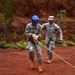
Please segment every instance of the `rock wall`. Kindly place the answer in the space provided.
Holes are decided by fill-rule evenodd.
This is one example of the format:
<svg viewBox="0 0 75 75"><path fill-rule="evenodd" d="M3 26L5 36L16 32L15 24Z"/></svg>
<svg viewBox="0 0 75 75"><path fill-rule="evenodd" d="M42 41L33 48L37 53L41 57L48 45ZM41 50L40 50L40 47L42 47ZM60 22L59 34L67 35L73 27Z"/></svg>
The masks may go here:
<svg viewBox="0 0 75 75"><path fill-rule="evenodd" d="M26 25L30 20L32 15L36 14L41 18L43 18L41 21L42 22L46 22L49 15L53 15L56 16L57 14L58 12L59 14L59 11L64 9L67 10L67 17L73 17L71 18L75 17L75 0L14 0L15 2L15 9L14 13L16 17L15 19L14 17L14 22L13 22L11 27L12 31L18 32L19 33L24 32L24 29ZM45 17L45 20L44 18Z"/></svg>
<svg viewBox="0 0 75 75"><path fill-rule="evenodd" d="M67 28L65 29L63 29L64 38L69 39L70 39L70 35L73 34L75 34L75 19L74 21L75 17L75 0L14 0L15 4L14 17L14 21L10 27L7 31L7 40L10 41L11 41L11 40L13 36L13 32L15 32L21 35L25 32L25 28L28 22L29 23L31 19L31 16L35 14L39 16L40 18L40 20L41 24L47 22L48 20L47 19L49 15L54 15L56 18L56 16L60 11L61 10L65 9L67 12L67 17L74 18L72 19L68 19L66 27L67 25ZM5 31L1 28L0 26L0 31ZM25 37L24 37L25 39L27 38ZM45 37L44 34L43 36Z"/></svg>
<svg viewBox="0 0 75 75"><path fill-rule="evenodd" d="M60 10L66 9L67 11L67 16L71 17L75 17L75 0L14 0L15 2L15 9L14 13L18 16L25 17L30 17L35 14L39 15L40 17L45 16L52 15L56 16L57 14L57 12L58 14Z"/></svg>

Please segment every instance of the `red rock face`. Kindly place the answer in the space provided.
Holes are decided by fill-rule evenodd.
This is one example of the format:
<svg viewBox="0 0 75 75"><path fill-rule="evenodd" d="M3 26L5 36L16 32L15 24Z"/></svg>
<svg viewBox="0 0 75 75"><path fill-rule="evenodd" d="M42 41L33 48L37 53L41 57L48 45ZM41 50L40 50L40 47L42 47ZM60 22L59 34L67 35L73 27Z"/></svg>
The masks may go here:
<svg viewBox="0 0 75 75"><path fill-rule="evenodd" d="M18 20L13 23L12 26L12 30L19 33L24 32L25 27L29 21L29 20L26 19L26 17L30 19L31 19L31 16L36 14L37 15L41 18L42 17L41 23L42 21L42 23L47 21L47 17L50 15L52 15L56 16L59 12L61 10L65 9L67 12L67 17L74 18L75 18L75 0L14 0L15 2L15 12L14 10L15 15L21 17L19 18L18 19ZM69 30L74 30L74 26L72 27L73 24L70 22L68 22L69 26L68 27L72 29L69 29L67 28L63 30L64 36L65 38L66 36L66 33L69 33L67 36L70 36L70 33L72 33L75 31L68 31ZM22 16L24 18L21 18ZM45 16L46 19L44 19ZM74 23L75 25L75 20ZM65 33L66 30L67 32Z"/></svg>
<svg viewBox="0 0 75 75"><path fill-rule="evenodd" d="M41 21L40 20L41 24L47 22L48 20L47 19L49 15L54 15L56 18L56 15L61 11L59 10L64 10L64 8L67 12L67 17L73 18L75 18L75 0L14 0L15 4L15 8L14 13L15 16L14 21L12 24L10 29L7 30L12 30L14 32L21 34L25 32L25 28L28 22L29 23L31 19L31 16L36 14L37 15L39 16ZM64 37L64 39L67 38L65 39L69 39L71 34L75 34L75 19L70 19L68 18L67 24L68 22L68 24L66 29L63 29ZM1 27L0 25L0 31L4 31ZM11 34L10 32L9 34Z"/></svg>
<svg viewBox="0 0 75 75"><path fill-rule="evenodd" d="M57 13L59 13L60 10L66 9L69 17L75 17L75 1L73 0L14 0L15 2L15 9L14 13L18 16L25 17L30 17L35 14L39 15L41 17L42 16L55 15L56 17Z"/></svg>

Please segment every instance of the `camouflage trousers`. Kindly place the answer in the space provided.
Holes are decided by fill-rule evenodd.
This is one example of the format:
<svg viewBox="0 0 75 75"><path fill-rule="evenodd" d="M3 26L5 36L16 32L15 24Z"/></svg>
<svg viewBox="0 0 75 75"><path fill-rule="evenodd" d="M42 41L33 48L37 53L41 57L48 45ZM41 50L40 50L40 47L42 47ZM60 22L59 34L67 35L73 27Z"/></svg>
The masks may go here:
<svg viewBox="0 0 75 75"><path fill-rule="evenodd" d="M46 47L48 48L47 53L49 59L52 59L53 55L51 51L54 51L55 45L56 37L51 37L53 38L46 38Z"/></svg>
<svg viewBox="0 0 75 75"><path fill-rule="evenodd" d="M38 63L42 64L40 63L42 63L42 58L43 60L42 56L41 49L42 51L41 46L39 42L34 42L28 41L28 45L27 48L29 52L29 57L33 62L34 60L34 46L36 50L36 54L38 59Z"/></svg>

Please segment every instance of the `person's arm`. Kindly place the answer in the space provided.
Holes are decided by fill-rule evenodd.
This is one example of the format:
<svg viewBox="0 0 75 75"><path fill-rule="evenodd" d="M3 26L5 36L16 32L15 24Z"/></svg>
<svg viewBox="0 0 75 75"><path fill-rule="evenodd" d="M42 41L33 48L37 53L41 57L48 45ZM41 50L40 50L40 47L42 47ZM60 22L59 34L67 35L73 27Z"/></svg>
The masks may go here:
<svg viewBox="0 0 75 75"><path fill-rule="evenodd" d="M43 30L46 30L46 27L47 23L45 23L41 25L41 35L43 35Z"/></svg>
<svg viewBox="0 0 75 75"><path fill-rule="evenodd" d="M39 31L38 38L41 38L42 34L42 29L40 24Z"/></svg>
<svg viewBox="0 0 75 75"><path fill-rule="evenodd" d="M40 23L38 26L38 34L36 35L37 34L33 34L33 36L36 41L40 40L40 39L42 36L42 29Z"/></svg>
<svg viewBox="0 0 75 75"><path fill-rule="evenodd" d="M32 32L31 34L29 27L29 23L26 27L25 31L27 36L29 37L32 36Z"/></svg>
<svg viewBox="0 0 75 75"><path fill-rule="evenodd" d="M32 34L29 29L29 23L26 27L25 31L27 36L31 36Z"/></svg>
<svg viewBox="0 0 75 75"><path fill-rule="evenodd" d="M59 33L60 39L59 37L60 41L63 41L63 36L61 28L57 25L56 24L56 29Z"/></svg>
<svg viewBox="0 0 75 75"><path fill-rule="evenodd" d="M41 26L42 30L44 28L46 28L46 23L42 24Z"/></svg>

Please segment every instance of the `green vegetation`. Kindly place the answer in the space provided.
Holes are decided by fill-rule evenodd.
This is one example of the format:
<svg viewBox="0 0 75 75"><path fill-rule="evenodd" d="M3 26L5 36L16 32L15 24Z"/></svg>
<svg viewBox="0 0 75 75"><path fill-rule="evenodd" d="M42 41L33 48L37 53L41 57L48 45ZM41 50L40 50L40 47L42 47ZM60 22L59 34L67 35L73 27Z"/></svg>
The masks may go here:
<svg viewBox="0 0 75 75"><path fill-rule="evenodd" d="M3 41L1 41L0 44L0 48L7 49L16 49L21 50L26 49L27 45L27 42L21 41L14 43L7 43Z"/></svg>
<svg viewBox="0 0 75 75"><path fill-rule="evenodd" d="M64 41L60 44L59 45L59 46L66 47L71 46L75 46L75 43L71 41Z"/></svg>
<svg viewBox="0 0 75 75"><path fill-rule="evenodd" d="M24 41L22 40L25 40L25 35L26 37L25 33L19 34L15 32L13 32L13 39L15 42L20 40Z"/></svg>
<svg viewBox="0 0 75 75"><path fill-rule="evenodd" d="M57 14L57 18L58 18L56 23L59 25L60 25L61 28L67 28L66 22L65 18L66 20L67 14L66 10L62 10Z"/></svg>
<svg viewBox="0 0 75 75"><path fill-rule="evenodd" d="M14 32L13 35L13 39L16 40L18 36L18 34Z"/></svg>
<svg viewBox="0 0 75 75"><path fill-rule="evenodd" d="M75 41L75 34L72 34L70 35L72 40Z"/></svg>
<svg viewBox="0 0 75 75"><path fill-rule="evenodd" d="M26 49L27 45L27 43L22 41L20 41L16 43L17 49L22 50L22 49Z"/></svg>
<svg viewBox="0 0 75 75"><path fill-rule="evenodd" d="M61 10L57 15L57 17L61 19L64 18L65 19L67 15L67 14L66 10Z"/></svg>
<svg viewBox="0 0 75 75"><path fill-rule="evenodd" d="M3 37L3 32L0 32L0 40L3 41L2 35Z"/></svg>
<svg viewBox="0 0 75 75"><path fill-rule="evenodd" d="M28 42L23 41L19 41L15 43L7 43L3 41L1 41L0 44L0 48L7 49L12 49L25 50L28 44L26 43ZM59 41L57 45L64 47L73 46L75 46L75 43L70 41L64 41L60 44L59 45ZM45 40L41 40L41 43L45 45L46 43L46 41Z"/></svg>
<svg viewBox="0 0 75 75"><path fill-rule="evenodd" d="M12 25L10 24L14 21L13 17L14 5L14 0L0 0L0 25L3 26L4 26L4 41L6 41L6 36L7 26Z"/></svg>

